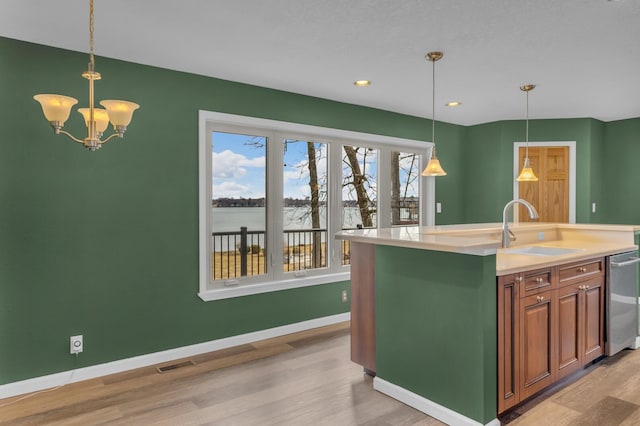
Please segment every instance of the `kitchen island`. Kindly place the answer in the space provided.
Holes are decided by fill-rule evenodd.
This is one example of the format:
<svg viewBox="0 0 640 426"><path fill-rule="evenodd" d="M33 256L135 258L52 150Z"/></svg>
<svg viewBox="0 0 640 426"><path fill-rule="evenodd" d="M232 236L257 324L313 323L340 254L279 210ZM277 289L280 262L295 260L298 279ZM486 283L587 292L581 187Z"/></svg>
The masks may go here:
<svg viewBox="0 0 640 426"><path fill-rule="evenodd" d="M373 230L342 231L337 238L351 241L352 317L352 359L364 366L366 371L375 376L374 388L449 424L499 424L498 391L498 284L499 277L512 277L530 270L550 268L637 249L640 227L616 225L589 225L531 223L510 226L516 237L513 248L539 246L557 249L553 255L540 255L500 248L501 224L456 225L435 227L408 227Z"/></svg>

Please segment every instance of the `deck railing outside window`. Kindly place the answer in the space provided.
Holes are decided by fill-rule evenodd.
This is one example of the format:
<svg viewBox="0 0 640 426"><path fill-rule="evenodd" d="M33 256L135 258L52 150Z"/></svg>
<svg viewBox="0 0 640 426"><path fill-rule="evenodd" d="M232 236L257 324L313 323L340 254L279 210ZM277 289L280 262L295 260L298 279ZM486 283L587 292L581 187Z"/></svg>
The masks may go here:
<svg viewBox="0 0 640 426"><path fill-rule="evenodd" d="M265 245L265 230L250 231L245 227L241 227L239 231L213 232L212 255L212 276L214 280L229 279L245 276L261 275L266 273L266 266L264 249ZM283 268L285 272L327 267L327 254L326 247L327 229L284 230L284 259ZM350 248L349 241L341 240L341 265L350 265Z"/></svg>

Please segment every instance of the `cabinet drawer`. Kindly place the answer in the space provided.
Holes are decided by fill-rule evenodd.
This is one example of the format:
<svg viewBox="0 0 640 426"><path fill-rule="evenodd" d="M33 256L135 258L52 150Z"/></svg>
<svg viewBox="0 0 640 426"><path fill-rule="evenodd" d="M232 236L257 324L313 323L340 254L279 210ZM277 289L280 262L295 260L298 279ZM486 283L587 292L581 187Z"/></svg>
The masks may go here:
<svg viewBox="0 0 640 426"><path fill-rule="evenodd" d="M552 285L552 273L551 269L541 269L539 270L529 271L525 272L521 275L519 280L522 284L520 294L521 298L527 297L551 289Z"/></svg>
<svg viewBox="0 0 640 426"><path fill-rule="evenodd" d="M604 275L604 258L599 258L597 259L592 259L561 266L559 268L559 281L561 286L564 285L569 284L575 280L588 279L600 275Z"/></svg>

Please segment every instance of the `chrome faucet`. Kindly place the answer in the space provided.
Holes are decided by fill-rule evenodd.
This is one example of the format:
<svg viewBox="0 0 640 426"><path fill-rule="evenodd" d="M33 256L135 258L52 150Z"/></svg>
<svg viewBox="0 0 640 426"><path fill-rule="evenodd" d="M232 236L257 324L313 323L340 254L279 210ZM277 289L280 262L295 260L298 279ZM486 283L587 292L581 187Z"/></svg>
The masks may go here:
<svg viewBox="0 0 640 426"><path fill-rule="evenodd" d="M511 238L512 233L510 231L508 225L508 213L510 208L519 203L523 205L527 208L530 218L534 220L540 218L535 208L530 203L523 199L514 199L506 204L503 210L502 237L502 248L506 248L510 246Z"/></svg>

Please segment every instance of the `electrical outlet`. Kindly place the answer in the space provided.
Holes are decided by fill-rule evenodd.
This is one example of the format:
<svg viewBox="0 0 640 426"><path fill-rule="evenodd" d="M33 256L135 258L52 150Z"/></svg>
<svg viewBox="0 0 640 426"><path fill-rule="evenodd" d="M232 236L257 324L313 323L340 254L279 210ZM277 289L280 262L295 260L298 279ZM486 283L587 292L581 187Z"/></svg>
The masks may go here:
<svg viewBox="0 0 640 426"><path fill-rule="evenodd" d="M341 296L342 303L346 303L348 300L347 291L345 290L343 290Z"/></svg>
<svg viewBox="0 0 640 426"><path fill-rule="evenodd" d="M442 205L439 201L437 204L436 202L436 213L442 213Z"/></svg>
<svg viewBox="0 0 640 426"><path fill-rule="evenodd" d="M592 213L596 213L596 204L594 201L592 204Z"/></svg>
<svg viewBox="0 0 640 426"><path fill-rule="evenodd" d="M83 335L77 335L75 336L71 336L70 339L70 354L77 354L83 352Z"/></svg>

